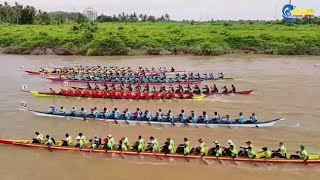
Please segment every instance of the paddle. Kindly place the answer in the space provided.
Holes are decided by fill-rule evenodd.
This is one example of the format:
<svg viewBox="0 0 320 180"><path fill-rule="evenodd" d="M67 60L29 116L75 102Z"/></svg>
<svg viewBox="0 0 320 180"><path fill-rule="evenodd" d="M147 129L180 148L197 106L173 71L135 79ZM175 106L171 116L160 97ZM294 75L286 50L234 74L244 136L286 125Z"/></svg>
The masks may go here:
<svg viewBox="0 0 320 180"><path fill-rule="evenodd" d="M115 117L114 120L115 124L118 124L118 122Z"/></svg>
<svg viewBox="0 0 320 180"><path fill-rule="evenodd" d="M200 158L202 161L203 162L208 165L210 165L210 164L205 158L204 159L202 155Z"/></svg>

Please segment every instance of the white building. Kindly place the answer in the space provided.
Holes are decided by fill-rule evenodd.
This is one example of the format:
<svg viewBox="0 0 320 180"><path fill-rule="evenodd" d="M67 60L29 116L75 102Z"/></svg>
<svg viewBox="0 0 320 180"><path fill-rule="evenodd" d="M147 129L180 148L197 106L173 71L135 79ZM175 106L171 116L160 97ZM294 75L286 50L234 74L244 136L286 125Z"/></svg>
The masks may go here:
<svg viewBox="0 0 320 180"><path fill-rule="evenodd" d="M92 21L96 20L97 16L97 11L92 8L86 8L83 13L88 19Z"/></svg>

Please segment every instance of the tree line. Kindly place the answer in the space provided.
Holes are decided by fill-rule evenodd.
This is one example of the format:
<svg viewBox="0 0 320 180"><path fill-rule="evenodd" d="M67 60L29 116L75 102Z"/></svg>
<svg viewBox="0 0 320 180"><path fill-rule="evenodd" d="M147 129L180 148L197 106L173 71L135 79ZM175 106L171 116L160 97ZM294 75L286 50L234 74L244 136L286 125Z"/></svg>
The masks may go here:
<svg viewBox="0 0 320 180"><path fill-rule="evenodd" d="M101 15L97 17L97 21L100 22L133 22L144 21L142 22L149 21L153 22L158 21L170 21L170 15L166 13L165 15L161 15L160 17L151 16L153 15L142 14L136 15L138 14L134 12L133 14L126 14L123 12L116 15L111 16L102 14Z"/></svg>

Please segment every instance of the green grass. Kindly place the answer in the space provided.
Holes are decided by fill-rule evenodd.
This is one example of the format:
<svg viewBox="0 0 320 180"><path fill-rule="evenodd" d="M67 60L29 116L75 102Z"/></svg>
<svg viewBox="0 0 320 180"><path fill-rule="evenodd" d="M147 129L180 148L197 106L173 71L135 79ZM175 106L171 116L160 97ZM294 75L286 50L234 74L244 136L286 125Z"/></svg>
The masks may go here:
<svg viewBox="0 0 320 180"><path fill-rule="evenodd" d="M157 54L165 52L169 53L178 54L211 55L219 55L236 52L250 52L266 54L293 55L320 55L320 26L316 25L294 25L290 26L282 24L268 23L229 22L201 23L192 24L188 23L169 22L159 23L135 22L137 23L105 23L97 24L97 30L95 25L86 24L81 26L76 24L49 25L45 26L41 25L22 25L0 24L0 46L5 48L7 53L22 54L27 54L39 48L58 48L71 51L83 55L122 55L149 54Z"/></svg>

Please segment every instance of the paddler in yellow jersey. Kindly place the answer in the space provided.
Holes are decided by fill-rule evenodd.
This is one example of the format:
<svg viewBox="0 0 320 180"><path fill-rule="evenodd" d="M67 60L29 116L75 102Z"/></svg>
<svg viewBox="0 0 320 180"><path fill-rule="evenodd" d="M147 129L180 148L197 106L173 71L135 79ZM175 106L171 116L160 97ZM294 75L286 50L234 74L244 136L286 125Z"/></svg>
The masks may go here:
<svg viewBox="0 0 320 180"><path fill-rule="evenodd" d="M215 156L217 157L221 157L222 155L222 148L220 144L217 140L214 141L215 149Z"/></svg>
<svg viewBox="0 0 320 180"><path fill-rule="evenodd" d="M271 157L274 158L274 157L285 158L287 157L286 153L286 149L283 142L280 142L279 145L279 149L275 151L274 150Z"/></svg>
<svg viewBox="0 0 320 180"><path fill-rule="evenodd" d="M46 140L45 144L49 146L50 147L55 145L55 141L54 138L50 137L52 136L46 135Z"/></svg>
<svg viewBox="0 0 320 180"><path fill-rule="evenodd" d="M242 157L247 157L248 155L248 150L249 148L253 149L253 145L252 145L251 141L247 141L246 143L247 147L240 147L241 151L240 149L239 156Z"/></svg>
<svg viewBox="0 0 320 180"><path fill-rule="evenodd" d="M149 138L151 142L148 146L147 149L150 150L154 153L159 153L160 151L160 149L159 144L157 139L152 136Z"/></svg>
<svg viewBox="0 0 320 180"><path fill-rule="evenodd" d="M85 136L81 133L80 132L76 139L78 141L78 145L77 143L76 147L85 148L86 146L87 141Z"/></svg>
<svg viewBox="0 0 320 180"><path fill-rule="evenodd" d="M269 151L267 147L263 147L261 152L257 153L259 154L259 158L263 158L270 159L272 155L272 152L270 150Z"/></svg>
<svg viewBox="0 0 320 180"><path fill-rule="evenodd" d="M121 140L121 148L120 146L121 151L127 151L129 148L129 141L127 137L122 137Z"/></svg>
<svg viewBox="0 0 320 180"><path fill-rule="evenodd" d="M44 136L38 132L35 132L36 138L33 138L32 144L33 143L40 144L44 142Z"/></svg>
<svg viewBox="0 0 320 180"><path fill-rule="evenodd" d="M66 137L64 141L63 139L62 142L63 142L61 146L70 146L72 143L72 137L68 135L70 134L66 134L65 137Z"/></svg>
<svg viewBox="0 0 320 180"><path fill-rule="evenodd" d="M251 159L257 158L256 157L256 153L253 149L253 148L249 146L247 150L248 157Z"/></svg>
<svg viewBox="0 0 320 180"><path fill-rule="evenodd" d="M207 155L208 151L208 147L207 149L205 142L201 139L198 140L200 144L201 145L197 148L200 150L198 150L200 155L203 156Z"/></svg>
<svg viewBox="0 0 320 180"><path fill-rule="evenodd" d="M303 159L305 161L309 159L309 156L307 150L306 150L304 145L300 145L300 151L297 151L295 155L291 155L290 158L291 159Z"/></svg>
<svg viewBox="0 0 320 180"><path fill-rule="evenodd" d="M139 152L144 152L146 148L146 144L144 140L141 135L139 135L138 140L138 152L141 153Z"/></svg>
<svg viewBox="0 0 320 180"><path fill-rule="evenodd" d="M169 144L168 148L171 154L174 154L176 150L175 144L173 139L171 138L167 138L167 141L169 141Z"/></svg>
<svg viewBox="0 0 320 180"><path fill-rule="evenodd" d="M114 150L115 148L115 140L110 133L107 137L108 138L107 149L108 150Z"/></svg>
<svg viewBox="0 0 320 180"><path fill-rule="evenodd" d="M229 149L231 154L230 154L232 158L236 158L238 156L238 152L234 145L235 144L230 144Z"/></svg>
<svg viewBox="0 0 320 180"><path fill-rule="evenodd" d="M184 155L189 155L190 153L191 148L190 150L190 144L188 139L186 138L184 138Z"/></svg>

